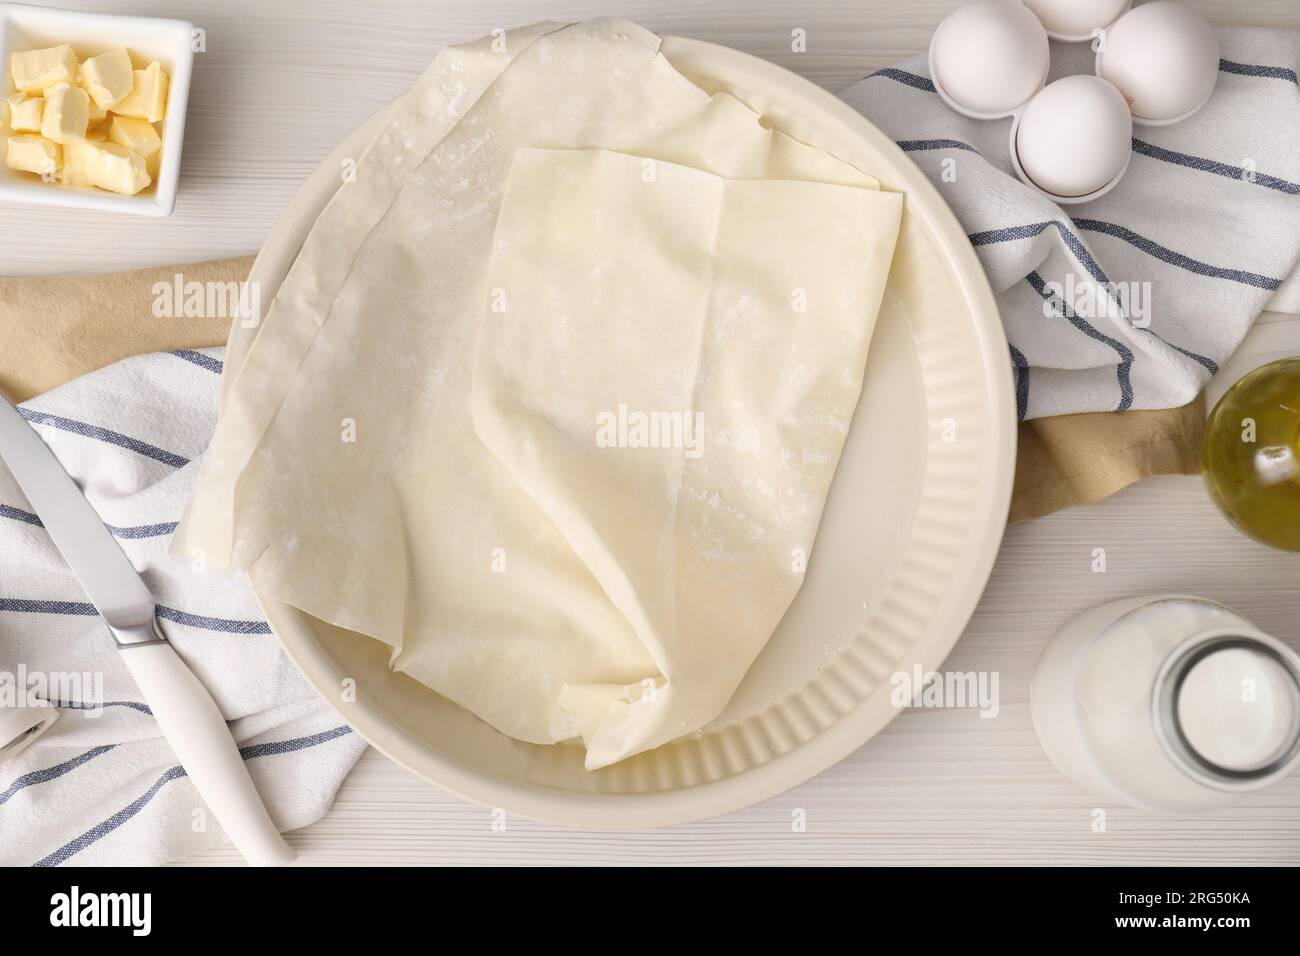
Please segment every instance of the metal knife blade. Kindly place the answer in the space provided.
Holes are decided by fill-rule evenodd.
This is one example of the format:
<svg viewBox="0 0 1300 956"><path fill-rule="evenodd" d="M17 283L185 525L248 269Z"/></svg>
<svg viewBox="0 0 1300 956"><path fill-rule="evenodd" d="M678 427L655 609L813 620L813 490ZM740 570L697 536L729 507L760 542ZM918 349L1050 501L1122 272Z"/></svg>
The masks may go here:
<svg viewBox="0 0 1300 956"><path fill-rule="evenodd" d="M37 432L13 405L0 395L0 455L88 596L110 627L130 628L152 623L156 603L142 579L84 495Z"/></svg>

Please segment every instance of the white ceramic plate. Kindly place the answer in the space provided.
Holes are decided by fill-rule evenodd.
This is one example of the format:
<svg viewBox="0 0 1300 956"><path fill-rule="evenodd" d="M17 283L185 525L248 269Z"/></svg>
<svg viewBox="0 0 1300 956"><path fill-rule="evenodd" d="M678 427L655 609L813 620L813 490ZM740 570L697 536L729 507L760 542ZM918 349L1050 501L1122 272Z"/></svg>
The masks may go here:
<svg viewBox="0 0 1300 956"><path fill-rule="evenodd" d="M269 622L309 681L374 746L415 773L465 797L529 817L580 826L621 827L663 825L706 818L757 803L813 777L865 743L899 711L890 699L894 672L938 669L962 631L987 580L1004 528L1012 481L1016 422L1008 350L990 288L961 227L926 178L885 135L827 92L773 64L705 42L667 37L662 51L677 68L705 89L729 91L763 114L767 122L865 169L907 198L904 222L884 307L870 352L866 382L829 498L803 589L724 713L703 731L594 773L584 770L580 746L538 746L512 740L417 682L387 669L388 647L321 622L265 596L261 600ZM383 111L349 137L312 175L276 226L252 270L268 305L319 213L337 188L343 162L361 155L388 111ZM227 384L233 378L256 333L236 324L227 352ZM355 703L339 702L344 678L358 682Z"/></svg>

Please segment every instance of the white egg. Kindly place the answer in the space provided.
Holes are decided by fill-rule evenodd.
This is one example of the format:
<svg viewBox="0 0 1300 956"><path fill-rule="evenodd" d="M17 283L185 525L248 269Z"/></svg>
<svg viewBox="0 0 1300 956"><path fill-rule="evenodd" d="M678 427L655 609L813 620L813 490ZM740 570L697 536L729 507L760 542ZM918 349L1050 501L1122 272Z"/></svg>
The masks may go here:
<svg viewBox="0 0 1300 956"><path fill-rule="evenodd" d="M1094 29L1107 27L1117 19L1130 5L1131 0L1024 0L1025 5L1037 16L1050 34L1060 39L1080 40L1090 38Z"/></svg>
<svg viewBox="0 0 1300 956"><path fill-rule="evenodd" d="M1097 56L1097 74L1116 85L1130 104L1135 121L1154 124L1171 123L1182 119L1196 111L1212 94L1218 77L1219 47L1216 32L1206 19L1182 3L1160 0L1137 7L1123 16L1107 30Z"/></svg>
<svg viewBox="0 0 1300 956"><path fill-rule="evenodd" d="M956 9L940 26L933 38L930 51L931 74L942 95L956 110L980 118L1006 115L1029 99L1043 84L1049 67L1049 49L1046 33L1037 18L1023 5L1002 0L984 0Z"/></svg>
<svg viewBox="0 0 1300 956"><path fill-rule="evenodd" d="M1013 130L1013 145L1020 169L1029 182L1045 192L1061 198L1076 198L1089 195L1111 184L1125 169L1131 154L1132 121L1125 101L1114 86L1092 75L1074 75L1052 82L1028 103Z"/></svg>

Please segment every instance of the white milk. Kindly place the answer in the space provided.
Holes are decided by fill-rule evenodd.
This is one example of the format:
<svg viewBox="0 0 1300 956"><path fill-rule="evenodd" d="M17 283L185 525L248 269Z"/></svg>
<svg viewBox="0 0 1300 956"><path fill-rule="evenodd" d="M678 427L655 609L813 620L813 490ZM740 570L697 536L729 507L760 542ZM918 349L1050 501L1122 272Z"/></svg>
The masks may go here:
<svg viewBox="0 0 1300 956"><path fill-rule="evenodd" d="M1128 599L1093 608L1066 624L1044 651L1031 686L1031 711L1042 745L1059 770L1106 799L1164 813L1196 813L1223 807L1244 793L1268 786L1300 765L1300 656L1226 607L1195 597L1174 595Z"/></svg>

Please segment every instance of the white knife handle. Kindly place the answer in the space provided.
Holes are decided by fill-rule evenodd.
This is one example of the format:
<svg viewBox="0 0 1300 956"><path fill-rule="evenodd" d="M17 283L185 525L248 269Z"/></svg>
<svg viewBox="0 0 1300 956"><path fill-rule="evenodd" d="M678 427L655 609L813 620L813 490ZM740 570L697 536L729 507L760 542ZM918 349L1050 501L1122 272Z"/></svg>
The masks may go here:
<svg viewBox="0 0 1300 956"><path fill-rule="evenodd" d="M164 734L199 793L238 850L252 866L284 865L296 856L280 836L254 786L235 741L212 697L167 641L156 641L120 646L120 653Z"/></svg>

